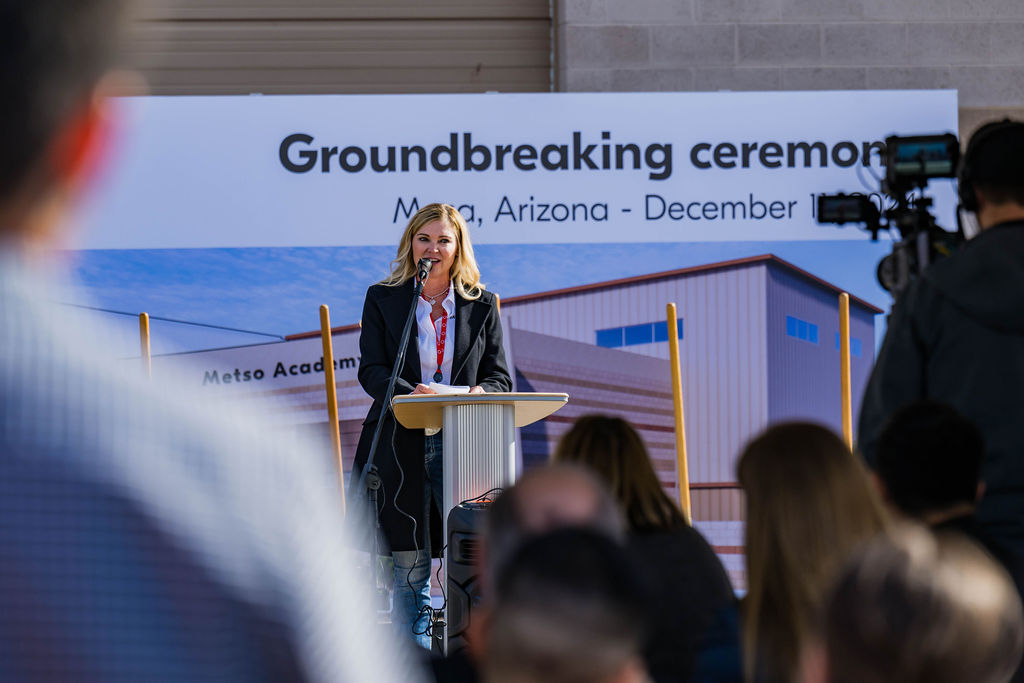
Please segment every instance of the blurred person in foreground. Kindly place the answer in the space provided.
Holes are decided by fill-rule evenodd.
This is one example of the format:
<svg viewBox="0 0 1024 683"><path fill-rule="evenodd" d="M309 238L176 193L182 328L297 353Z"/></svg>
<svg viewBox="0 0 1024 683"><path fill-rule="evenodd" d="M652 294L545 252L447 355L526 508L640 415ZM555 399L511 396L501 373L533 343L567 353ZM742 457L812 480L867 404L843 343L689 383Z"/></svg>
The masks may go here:
<svg viewBox="0 0 1024 683"><path fill-rule="evenodd" d="M498 573L483 667L485 683L648 683L641 651L649 623L644 610L649 598L626 548L605 535L588 529L566 528L535 537L520 546Z"/></svg>
<svg viewBox="0 0 1024 683"><path fill-rule="evenodd" d="M1024 624L1020 600L1006 573L973 542L958 534L932 535L922 528L905 526L871 540L851 556L823 604L820 635L811 640L802 658L801 683L1006 683L1013 673L1024 649Z"/></svg>
<svg viewBox="0 0 1024 683"><path fill-rule="evenodd" d="M491 622L491 610L496 599L497 576L504 570L521 546L537 536L563 528L588 529L621 543L624 538L625 526L619 509L600 481L587 469L571 465L548 465L529 470L512 486L501 493L486 512L476 564L481 601L474 606L467 635L467 649L450 652L446 658L432 660L435 679L442 683L471 683L480 680L480 666L487 656L485 643Z"/></svg>
<svg viewBox="0 0 1024 683"><path fill-rule="evenodd" d="M721 562L701 534L688 524L680 509L666 494L655 473L645 446L636 430L623 418L601 415L588 415L579 418L559 442L553 455L553 462L579 464L592 470L610 490L628 522L628 547L653 587L650 613L656 623L645 654L651 676L657 683L690 681L694 673L695 656L712 627L716 632L715 641L727 640L731 667L738 676L739 666L738 634L735 619L724 618L723 611L735 609L736 598Z"/></svg>
<svg viewBox="0 0 1024 683"><path fill-rule="evenodd" d="M984 454L984 437L974 424L949 405L933 401L923 400L905 406L896 412L888 422L879 439L875 475L882 496L898 513L928 526L936 531L953 531L965 534L977 541L1006 567L1017 584L1021 584L1022 574L1019 559L998 541L990 537L977 522L976 509L985 492L985 483L980 479Z"/></svg>
<svg viewBox="0 0 1024 683"><path fill-rule="evenodd" d="M771 427L747 444L738 462L738 479L746 495L745 543L748 591L741 604L745 680L749 683L787 683L796 677L800 653L812 629L812 622L827 589L849 552L884 529L885 515L862 462L854 456L838 436L825 427L807 423L785 423Z"/></svg>
<svg viewBox="0 0 1024 683"><path fill-rule="evenodd" d="M353 580L345 552L337 478L322 453L283 443L237 411L189 394L169 381L145 382L138 363L107 358L101 326L51 303L77 297L64 285L49 256L91 174L108 132L107 77L115 61L125 9L117 0L0 0L0 89L4 94L0 123L5 138L0 161L0 681L215 681L219 682L417 680L409 652L374 633L372 613Z"/></svg>
<svg viewBox="0 0 1024 683"><path fill-rule="evenodd" d="M874 474L883 497L899 513L932 527L955 527L969 533L975 531L974 514L977 501L983 496L985 485L980 479L984 448L984 439L977 427L949 405L929 400L921 400L904 406L893 414L880 435Z"/></svg>
<svg viewBox="0 0 1024 683"><path fill-rule="evenodd" d="M905 406L894 413L881 434L878 444L875 477L883 498L897 513L927 526L936 532L949 532L962 534L980 543L1010 575L1019 593L1024 585L1024 561L979 526L976 516L977 503L984 496L985 484L980 478L985 449L983 436L974 424L949 405L933 401L923 400ZM1024 668L1013 679L1024 680Z"/></svg>
<svg viewBox="0 0 1024 683"><path fill-rule="evenodd" d="M486 592L490 592L498 574L507 562L509 557L528 539L546 532L565 527L581 527L596 530L620 542L625 538L625 524L620 510L602 482L590 471L580 466L556 463L532 469L523 474L517 482L500 494L487 513L484 528L481 562L481 577Z"/></svg>
<svg viewBox="0 0 1024 683"><path fill-rule="evenodd" d="M962 207L976 219L980 232L950 256L934 263L895 301L887 330L864 395L859 419L858 448L872 468L876 467L878 439L889 417L901 406L921 398L946 402L978 426L987 443L982 475L988 486L976 512L979 524L990 536L1019 556L1024 556L1024 405L1019 397L1024 380L1024 132L1023 122L1007 120L985 124L972 135L961 161L959 188Z"/></svg>

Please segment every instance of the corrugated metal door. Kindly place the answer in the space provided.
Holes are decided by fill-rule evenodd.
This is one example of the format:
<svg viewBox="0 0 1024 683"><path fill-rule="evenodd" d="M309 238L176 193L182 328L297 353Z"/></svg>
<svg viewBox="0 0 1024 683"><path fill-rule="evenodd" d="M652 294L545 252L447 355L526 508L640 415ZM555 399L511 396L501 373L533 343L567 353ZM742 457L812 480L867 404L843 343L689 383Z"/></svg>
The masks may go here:
<svg viewBox="0 0 1024 683"><path fill-rule="evenodd" d="M551 20L548 0L247 0L158 0L146 4L132 44L133 65L142 70L153 94L228 94L377 93L534 92L551 90Z"/></svg>

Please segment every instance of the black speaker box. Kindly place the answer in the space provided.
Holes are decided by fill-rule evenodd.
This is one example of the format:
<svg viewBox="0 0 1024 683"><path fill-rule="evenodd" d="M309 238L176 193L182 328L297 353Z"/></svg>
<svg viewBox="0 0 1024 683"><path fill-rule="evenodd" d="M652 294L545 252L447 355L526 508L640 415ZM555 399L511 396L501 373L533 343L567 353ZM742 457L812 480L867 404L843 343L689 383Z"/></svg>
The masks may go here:
<svg viewBox="0 0 1024 683"><path fill-rule="evenodd" d="M447 613L446 626L446 652L450 655L466 646L465 635L480 600L479 583L475 565L479 550L484 516L490 502L464 502L453 508L448 515L447 536L447 547L445 557Z"/></svg>

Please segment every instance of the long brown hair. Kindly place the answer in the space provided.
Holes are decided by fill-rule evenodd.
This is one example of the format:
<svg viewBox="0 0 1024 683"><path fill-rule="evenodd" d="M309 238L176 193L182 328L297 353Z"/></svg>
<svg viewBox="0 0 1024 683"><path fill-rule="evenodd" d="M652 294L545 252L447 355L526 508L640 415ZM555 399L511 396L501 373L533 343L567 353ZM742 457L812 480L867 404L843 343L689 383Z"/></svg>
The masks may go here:
<svg viewBox="0 0 1024 683"><path fill-rule="evenodd" d="M738 462L738 479L746 494L747 515L745 535L748 591L743 603L744 679L750 683L760 671L766 679L791 680L796 672L800 650L808 634L808 624L818 609L829 581L852 549L881 531L885 524L884 512L863 466L835 433L824 427L804 422L774 425L747 445Z"/></svg>
<svg viewBox="0 0 1024 683"><path fill-rule="evenodd" d="M595 414L579 417L573 426L560 440L552 457L553 462L579 463L592 470L604 481L623 510L632 531L667 529L685 522L679 508L665 493L653 469L645 446L636 430L622 418Z"/></svg>
<svg viewBox="0 0 1024 683"><path fill-rule="evenodd" d="M396 257L391 261L391 274L379 283L389 286L399 286L415 276L416 270L412 247L413 237L422 227L434 221L440 221L452 230L456 239L456 253L449 275L457 292L465 299L473 300L479 298L484 287L480 280L480 272L476 262L466 223L460 212L451 204L433 203L425 206L416 212L407 224L399 244Z"/></svg>

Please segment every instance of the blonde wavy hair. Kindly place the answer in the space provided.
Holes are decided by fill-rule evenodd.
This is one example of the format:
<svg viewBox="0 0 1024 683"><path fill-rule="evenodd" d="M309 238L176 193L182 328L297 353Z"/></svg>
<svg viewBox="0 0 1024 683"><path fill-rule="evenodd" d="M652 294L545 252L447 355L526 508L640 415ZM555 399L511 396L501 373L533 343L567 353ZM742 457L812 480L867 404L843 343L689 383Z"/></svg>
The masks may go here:
<svg viewBox="0 0 1024 683"><path fill-rule="evenodd" d="M407 225L398 246L396 258L392 260L390 275L379 283L388 286L400 286L416 275L416 264L413 256L412 239L422 227L434 221L440 221L452 230L456 239L456 253L449 275L457 293L465 299L472 300L478 299L486 286L480 282L480 273L475 257L465 220L459 211L450 204L433 203L423 207L414 214Z"/></svg>
<svg viewBox="0 0 1024 683"><path fill-rule="evenodd" d="M738 462L738 480L746 494L745 544L748 590L742 605L742 632L745 680L793 680L797 670L798 658L829 585L850 552L886 528L885 514L865 467L834 432L816 424L795 422L775 425L747 444Z"/></svg>

